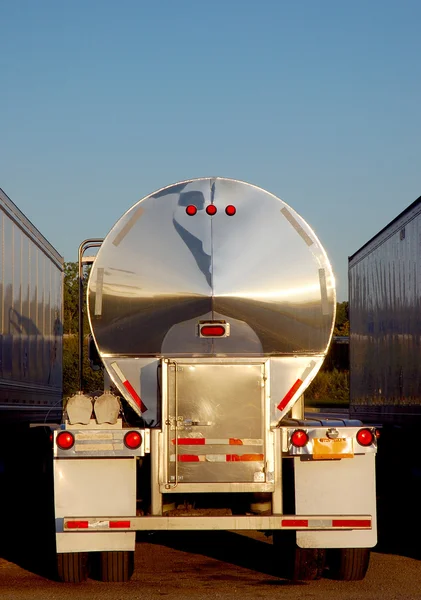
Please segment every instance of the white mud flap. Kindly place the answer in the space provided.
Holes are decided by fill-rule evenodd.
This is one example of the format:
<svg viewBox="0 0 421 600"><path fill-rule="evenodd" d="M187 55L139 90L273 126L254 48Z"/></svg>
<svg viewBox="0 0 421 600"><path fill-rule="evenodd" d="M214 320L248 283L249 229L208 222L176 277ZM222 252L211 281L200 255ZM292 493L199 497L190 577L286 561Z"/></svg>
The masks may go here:
<svg viewBox="0 0 421 600"><path fill-rule="evenodd" d="M377 542L376 512L375 471L375 453L368 453L338 460L308 460L298 457L294 458L296 506L296 514L342 515L359 514L372 515L372 530L322 531L297 531L297 545L302 548L347 548L373 547Z"/></svg>

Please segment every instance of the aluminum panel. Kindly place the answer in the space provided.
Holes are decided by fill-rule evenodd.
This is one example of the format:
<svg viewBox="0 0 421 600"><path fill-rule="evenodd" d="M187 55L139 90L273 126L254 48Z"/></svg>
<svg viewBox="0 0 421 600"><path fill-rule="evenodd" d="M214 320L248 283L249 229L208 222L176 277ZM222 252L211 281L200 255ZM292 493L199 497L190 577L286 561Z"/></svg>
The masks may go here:
<svg viewBox="0 0 421 600"><path fill-rule="evenodd" d="M265 412L264 406L265 388L264 364L224 364L182 363L174 361L168 366L168 390L167 447L169 483L226 482L265 482Z"/></svg>
<svg viewBox="0 0 421 600"><path fill-rule="evenodd" d="M62 354L61 350L62 320L62 268L63 260L4 193L0 189L0 209L1 225L0 229L1 263L0 267L1 303L0 394L1 423L18 422L23 420L40 421L57 419L60 411L62 380ZM49 288L50 297L55 299L45 313L45 285ZM43 273L48 270L50 277L48 285Z"/></svg>
<svg viewBox="0 0 421 600"><path fill-rule="evenodd" d="M161 422L160 371L160 360L153 358L127 358L113 359L107 358L103 361L111 377L114 384L129 404L135 411L139 411L139 406L136 398L129 394L124 386L124 381L128 381L146 409L142 413L142 418L146 426L151 427L155 427L159 426ZM115 362L118 366L120 370L116 371L112 366ZM119 374L123 375L124 379L122 380Z"/></svg>
<svg viewBox="0 0 421 600"><path fill-rule="evenodd" d="M419 367L419 358L421 343L421 313L420 308L421 286L421 205L419 201L397 218L350 259L349 268L350 318L350 356L351 412L367 421L378 422L389 421L415 423L421 421L421 373Z"/></svg>

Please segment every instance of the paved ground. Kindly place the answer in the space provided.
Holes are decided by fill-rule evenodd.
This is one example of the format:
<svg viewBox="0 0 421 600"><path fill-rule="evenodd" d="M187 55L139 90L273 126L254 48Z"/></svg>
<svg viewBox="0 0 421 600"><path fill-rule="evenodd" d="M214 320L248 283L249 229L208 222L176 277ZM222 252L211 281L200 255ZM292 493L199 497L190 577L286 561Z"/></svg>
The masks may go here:
<svg viewBox="0 0 421 600"><path fill-rule="evenodd" d="M125 584L108 584L90 579L81 585L60 584L39 574L43 569L42 556L20 559L16 555L13 560L0 557L0 596L2 600L125 600L145 600L163 598L176 599L244 598L269 600L273 598L291 599L358 600L421 600L421 555L414 549L407 551L397 548L395 553L373 551L370 568L366 579L361 582L337 582L326 577L319 581L294 583L278 578L273 574L272 547L269 540L259 533L244 535L227 532L152 534L137 544L135 573L131 581Z"/></svg>

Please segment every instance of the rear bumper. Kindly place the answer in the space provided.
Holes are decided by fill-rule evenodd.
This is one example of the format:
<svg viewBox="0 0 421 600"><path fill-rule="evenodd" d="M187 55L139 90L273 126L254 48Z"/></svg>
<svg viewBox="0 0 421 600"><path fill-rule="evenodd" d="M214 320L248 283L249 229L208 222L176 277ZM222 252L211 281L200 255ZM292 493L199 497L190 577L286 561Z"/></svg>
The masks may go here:
<svg viewBox="0 0 421 600"><path fill-rule="evenodd" d="M373 526L373 520L371 515L274 515L270 516L237 516L203 517L199 516L189 517L144 516L140 517L64 517L56 520L56 532L69 534L76 533L106 531L106 532L151 531L198 530L295 530L314 531L323 530L334 531L371 530Z"/></svg>

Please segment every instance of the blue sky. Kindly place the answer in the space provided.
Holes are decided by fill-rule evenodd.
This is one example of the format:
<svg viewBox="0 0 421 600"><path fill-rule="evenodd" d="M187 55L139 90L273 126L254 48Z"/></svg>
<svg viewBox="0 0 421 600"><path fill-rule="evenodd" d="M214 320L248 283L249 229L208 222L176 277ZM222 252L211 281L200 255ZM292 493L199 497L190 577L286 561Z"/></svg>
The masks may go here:
<svg viewBox="0 0 421 600"><path fill-rule="evenodd" d="M347 258L421 194L421 38L419 34L421 2L377 0L347 2L340 0L224 0L158 0L151 2L140 0L0 0L0 186L67 260L76 260L78 243L86 237L103 237L123 212L144 195L178 180L205 175L233 177L251 182L278 195L302 215L316 231L331 259L337 279L339 301L347 299Z"/></svg>

